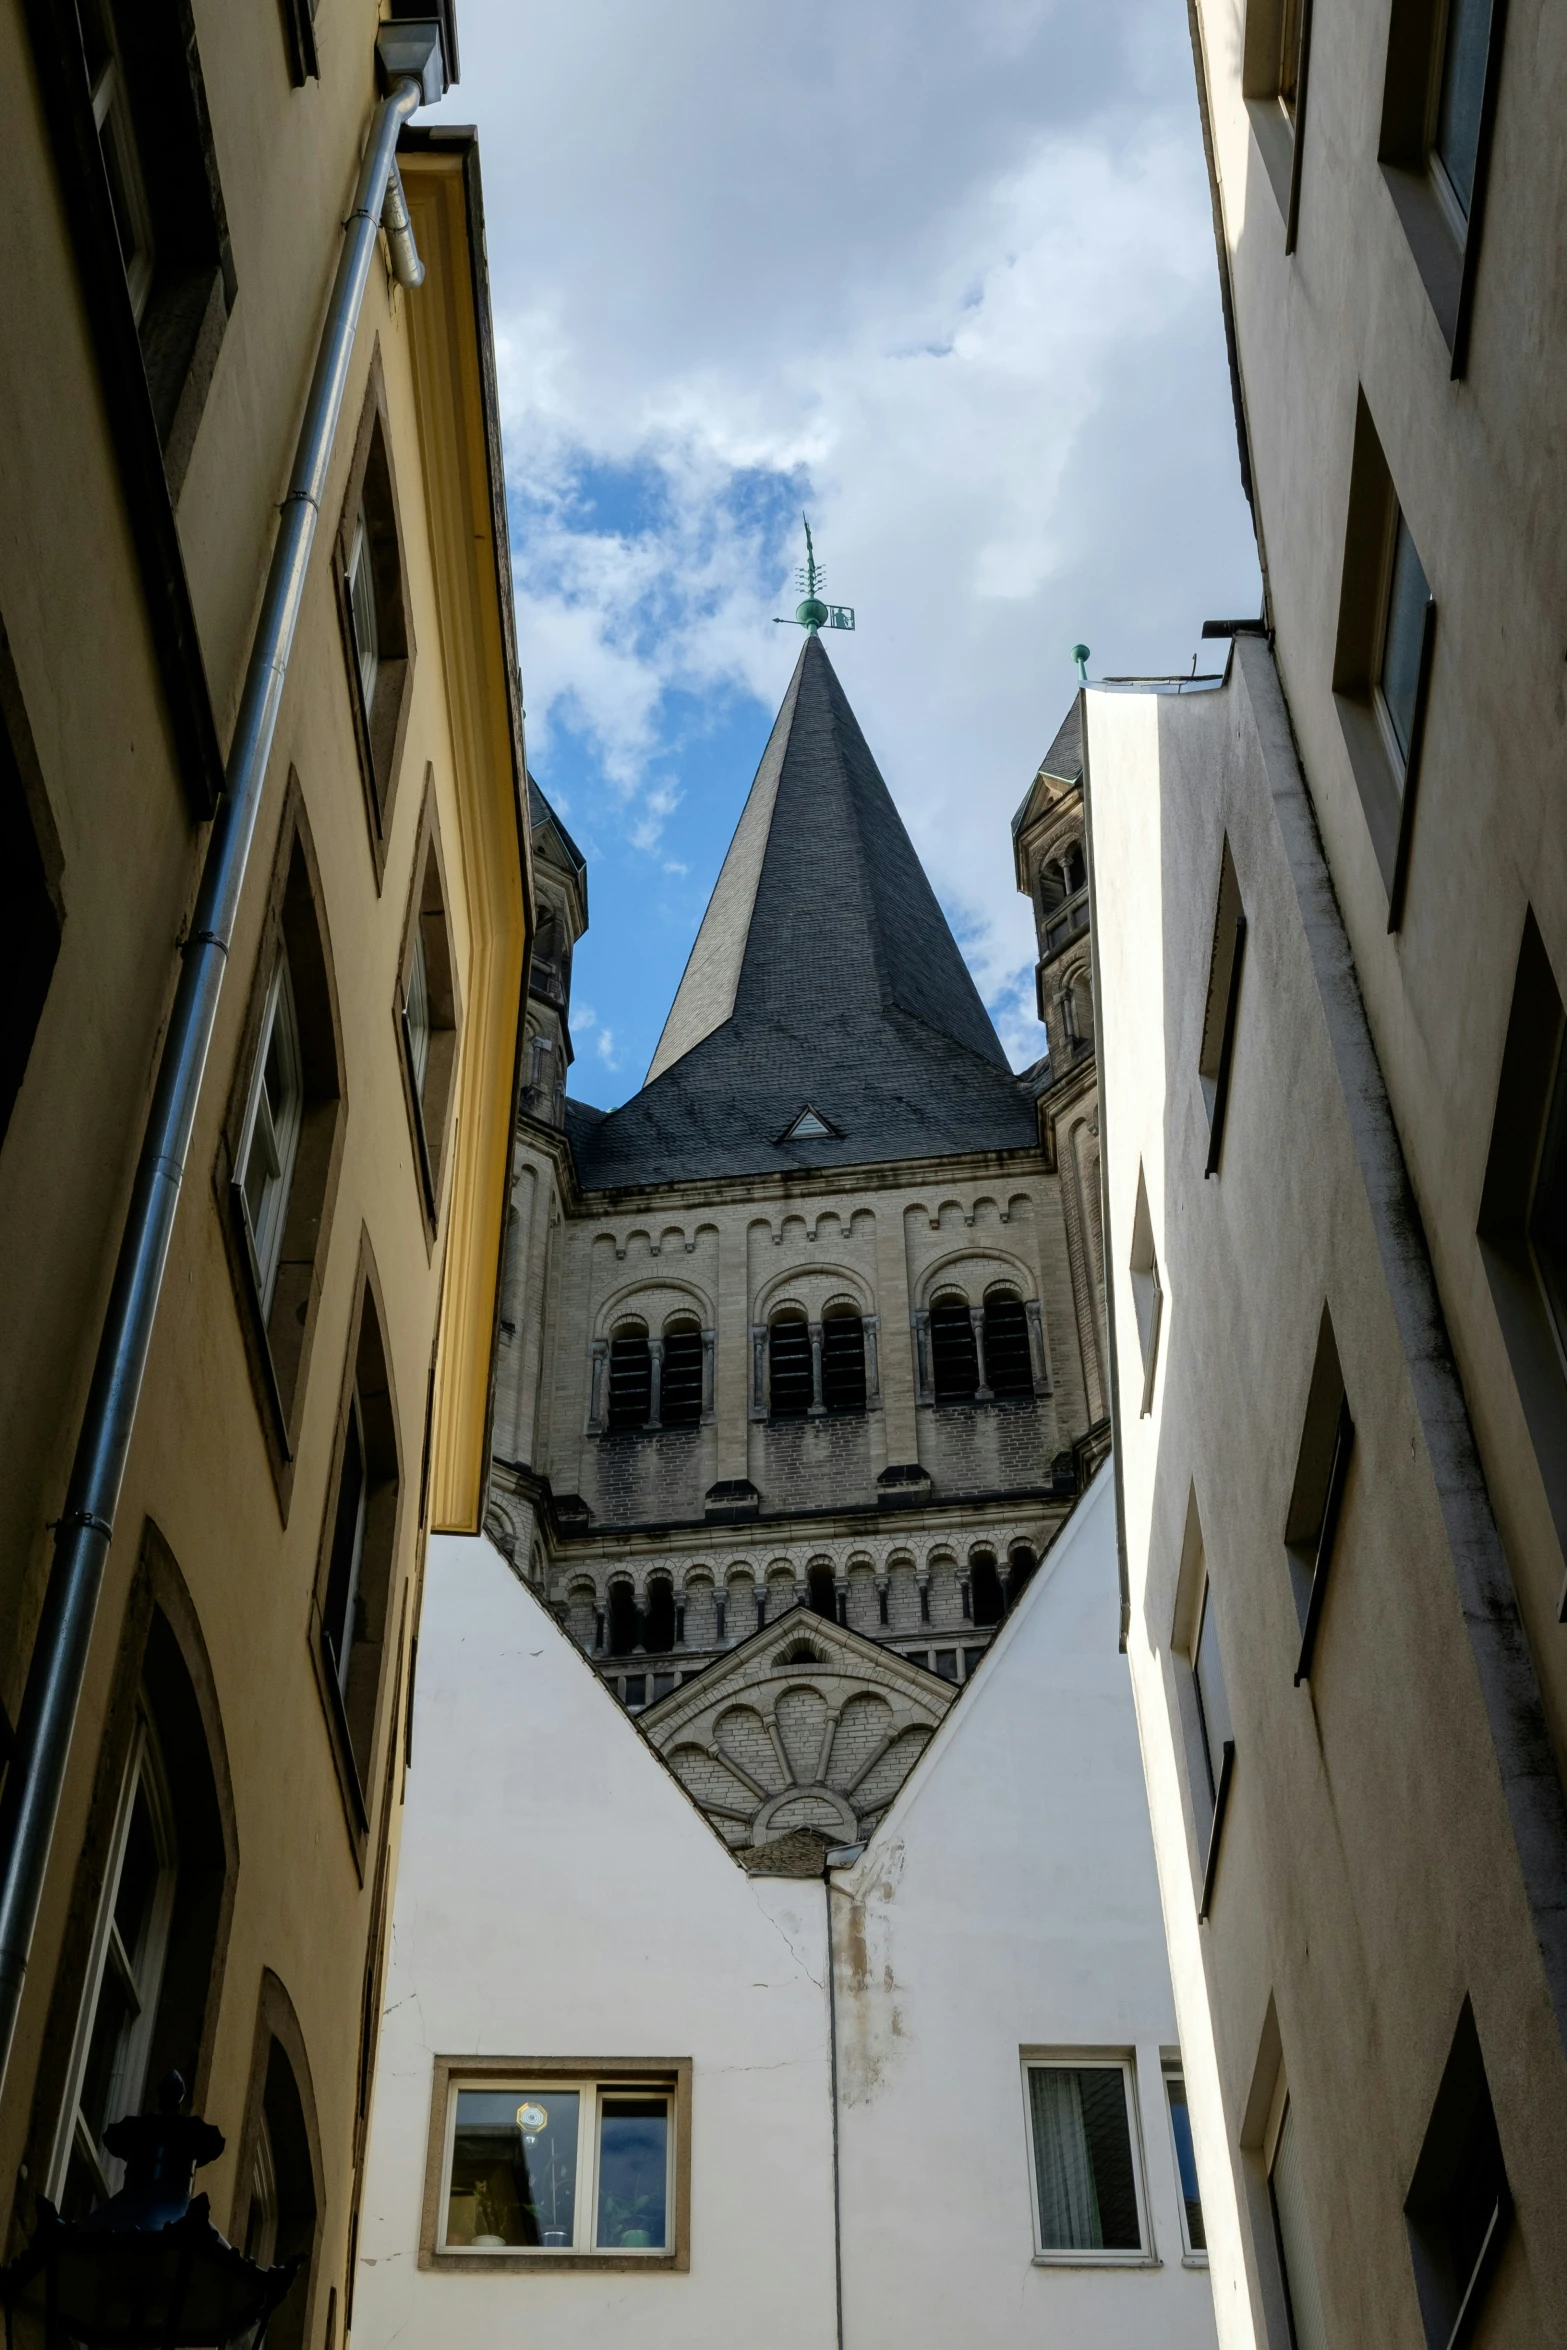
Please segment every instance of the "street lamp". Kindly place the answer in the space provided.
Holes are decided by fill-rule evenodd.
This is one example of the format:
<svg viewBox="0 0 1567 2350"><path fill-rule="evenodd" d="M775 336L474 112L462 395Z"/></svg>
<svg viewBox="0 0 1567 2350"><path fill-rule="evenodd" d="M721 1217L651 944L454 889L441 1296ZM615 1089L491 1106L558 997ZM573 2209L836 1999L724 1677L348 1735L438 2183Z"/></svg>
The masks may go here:
<svg viewBox="0 0 1567 2350"><path fill-rule="evenodd" d="M265 2327L302 2265L297 2257L267 2268L254 2263L226 2241L211 2223L207 2196L192 2197L194 2171L221 2155L225 2141L217 2127L181 2111L186 2090L178 2073L171 2073L158 2090L158 2112L123 2118L105 2130L104 2145L127 2166L119 2193L80 2221L64 2221L49 2200L40 2197L38 2226L30 2246L0 2276L8 2350L249 2350L260 2350Z"/></svg>

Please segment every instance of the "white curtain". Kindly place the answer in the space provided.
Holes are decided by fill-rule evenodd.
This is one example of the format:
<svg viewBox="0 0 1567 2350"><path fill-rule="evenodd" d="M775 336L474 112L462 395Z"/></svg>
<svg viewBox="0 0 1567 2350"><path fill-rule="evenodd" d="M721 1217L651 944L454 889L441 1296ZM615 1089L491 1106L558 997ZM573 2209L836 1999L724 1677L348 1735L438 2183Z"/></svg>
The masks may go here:
<svg viewBox="0 0 1567 2350"><path fill-rule="evenodd" d="M1030 2072L1041 2245L1046 2250L1098 2249L1103 2245L1101 2218L1086 2133L1078 2072L1066 2067L1038 2067Z"/></svg>

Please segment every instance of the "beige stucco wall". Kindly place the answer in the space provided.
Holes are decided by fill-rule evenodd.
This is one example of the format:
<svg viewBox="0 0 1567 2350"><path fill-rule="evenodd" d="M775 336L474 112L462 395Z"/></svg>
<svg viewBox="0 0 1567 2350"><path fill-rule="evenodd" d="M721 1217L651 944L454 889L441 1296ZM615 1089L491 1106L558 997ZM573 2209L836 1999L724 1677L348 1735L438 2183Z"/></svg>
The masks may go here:
<svg viewBox="0 0 1567 2350"><path fill-rule="evenodd" d="M443 662L453 616L439 601L405 297L373 263L217 1026L95 1632L15 2053L0 2110L0 2181L9 2202L23 2150L53 2136L54 2113L31 2110L35 2071L89 1808L128 1594L148 1521L160 1529L187 1583L208 1655L234 1793L239 1875L200 2100L230 2146L201 2182L228 2225L263 1967L286 1984L304 2032L321 2130L326 2206L313 2340L324 2338L328 2283L344 2284L362 1986L378 1847L396 1835L395 1762L417 1598L421 1453L454 1166L433 1245L424 1226L394 1006L427 775L445 843L447 917L460 993L481 1049L470 891L495 899L456 780L483 727ZM0 419L14 459L0 474L0 603L64 856L62 951L0 1164L0 1612L8 1631L1 1693L13 1716L72 1451L204 835L190 822L165 725L94 350L86 328L19 6L0 7L0 87L15 230L0 255ZM196 4L196 27L239 284L177 515L221 737L232 721L359 153L374 101L374 0L323 10L321 81L290 90L278 13ZM297 774L316 855L343 1042L343 1146L306 1402L286 1510L270 1471L212 1176L250 995L289 772ZM374 1752L366 1775L372 1834L361 1866L338 1782L311 1653L311 1617L362 1239L377 1269L400 1460L399 1516ZM333 581L335 528L374 351L383 365L412 637L417 649L385 874L376 886ZM520 908L524 852L514 843L509 888Z"/></svg>

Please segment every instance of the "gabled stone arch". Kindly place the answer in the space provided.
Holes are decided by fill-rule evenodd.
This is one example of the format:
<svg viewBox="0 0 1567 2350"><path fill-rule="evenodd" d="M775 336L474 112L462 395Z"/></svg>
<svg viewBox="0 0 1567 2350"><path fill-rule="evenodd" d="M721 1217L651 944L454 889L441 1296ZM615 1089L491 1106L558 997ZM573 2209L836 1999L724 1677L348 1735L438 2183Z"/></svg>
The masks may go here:
<svg viewBox="0 0 1567 2350"><path fill-rule="evenodd" d="M972 1306L981 1304L986 1289L1000 1282L1016 1289L1025 1302L1038 1298L1036 1276L1019 1256L992 1246L969 1245L950 1250L923 1271L918 1282L915 1301L917 1309L927 1309L939 1291L947 1287L961 1293Z"/></svg>
<svg viewBox="0 0 1567 2350"><path fill-rule="evenodd" d="M633 1316L643 1321L651 1335L658 1335L672 1315L695 1316L703 1328L713 1328L715 1319L711 1299L701 1286L687 1279L663 1274L643 1275L622 1282L598 1307L591 1334L597 1338L609 1337L616 1323Z"/></svg>

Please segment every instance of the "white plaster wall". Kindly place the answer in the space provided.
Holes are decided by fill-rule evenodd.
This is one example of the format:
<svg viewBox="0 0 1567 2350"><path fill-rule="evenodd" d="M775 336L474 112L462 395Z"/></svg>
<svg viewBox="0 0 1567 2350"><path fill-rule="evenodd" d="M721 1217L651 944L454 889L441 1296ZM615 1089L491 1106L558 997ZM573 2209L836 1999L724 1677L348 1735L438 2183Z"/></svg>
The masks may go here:
<svg viewBox="0 0 1567 2350"><path fill-rule="evenodd" d="M641 2350L827 2350L835 2337L824 1899L818 1883L746 1878L574 1648L486 1541L435 1537L429 1546L410 1775L356 2285L353 2337L360 2350L513 2350L520 2341L568 2343L576 2350L634 2340ZM689 2058L693 2059L690 2273L440 2274L416 2266L434 2053Z"/></svg>
<svg viewBox="0 0 1567 2350"><path fill-rule="evenodd" d="M1083 2350L1198 2350L1216 2340L1208 2271L1184 2263L1178 2185L1160 2061L1178 2042L1129 1677L1117 1647L1118 1601L1113 1470L1106 1464L860 1861L834 1877L834 1951L838 2014L845 2333L848 2350L975 2344L1083 2345ZM1025 2047L1134 2051L1155 2266L1066 2268L1035 2263L1020 2051Z"/></svg>

